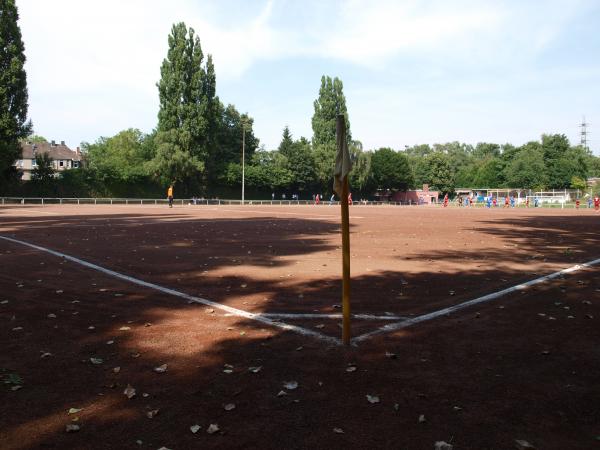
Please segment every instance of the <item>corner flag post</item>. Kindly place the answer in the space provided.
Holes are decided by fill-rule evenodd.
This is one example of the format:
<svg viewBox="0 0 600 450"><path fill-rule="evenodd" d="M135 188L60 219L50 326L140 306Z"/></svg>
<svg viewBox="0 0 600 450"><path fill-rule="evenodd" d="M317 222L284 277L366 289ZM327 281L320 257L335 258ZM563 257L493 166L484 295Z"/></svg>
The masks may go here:
<svg viewBox="0 0 600 450"><path fill-rule="evenodd" d="M341 203L342 225L342 243L343 265L343 293L342 297L343 319L342 340L345 345L349 345L350 341L350 255L349 217L348 194L349 190L347 176L343 180L343 185Z"/></svg>
<svg viewBox="0 0 600 450"><path fill-rule="evenodd" d="M349 154L346 137L346 130L345 117L338 114L336 122L337 151L334 172L334 190L340 197L342 224L342 245L343 263L342 268L343 280L342 303L343 320L342 335L342 341L345 346L350 344L350 265L350 247L349 224L349 211L348 198L349 194L348 175L352 167Z"/></svg>

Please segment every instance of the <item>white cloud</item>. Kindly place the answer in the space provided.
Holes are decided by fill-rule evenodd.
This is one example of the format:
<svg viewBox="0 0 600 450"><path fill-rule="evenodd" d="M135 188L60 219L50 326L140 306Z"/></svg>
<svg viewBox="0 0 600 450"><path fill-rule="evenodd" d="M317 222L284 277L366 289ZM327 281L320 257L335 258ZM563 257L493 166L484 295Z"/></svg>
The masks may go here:
<svg viewBox="0 0 600 450"><path fill-rule="evenodd" d="M335 30L331 36L326 36L315 51L327 57L339 58L359 64L370 64L384 61L401 51L415 52L453 45L459 39L468 41L475 33L491 32L500 25L501 15L497 8L486 6L464 9L444 2L424 9L419 2L396 2L392 1L376 2L353 1L345 4Z"/></svg>

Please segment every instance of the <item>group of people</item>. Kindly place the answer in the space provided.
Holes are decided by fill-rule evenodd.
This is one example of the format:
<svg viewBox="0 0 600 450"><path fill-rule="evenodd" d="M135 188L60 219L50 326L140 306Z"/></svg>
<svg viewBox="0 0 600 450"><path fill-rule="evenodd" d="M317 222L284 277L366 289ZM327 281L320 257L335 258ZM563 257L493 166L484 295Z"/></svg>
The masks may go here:
<svg viewBox="0 0 600 450"><path fill-rule="evenodd" d="M316 194L313 196L313 200L315 205L319 205L321 201L322 198L320 194ZM348 193L348 204L352 206L352 193ZM332 194L329 201L329 205L332 205L335 200L335 194Z"/></svg>
<svg viewBox="0 0 600 450"><path fill-rule="evenodd" d="M456 199L458 206L473 206L473 198L469 196L465 198L459 195ZM487 208L498 207L498 198L491 195L484 198L484 203ZM596 211L600 211L600 198L597 194L594 198L588 196L588 208L592 209L592 202ZM504 208L515 207L517 202L514 196L506 196L504 199ZM445 194L443 201L443 207L447 207L449 204L449 199L448 194ZM534 201L534 207L539 207L540 205L539 199L535 196ZM525 200L525 206L529 208L530 204L529 196ZM575 203L576 210L580 208L580 201L578 198Z"/></svg>
<svg viewBox="0 0 600 450"><path fill-rule="evenodd" d="M473 199L470 195L465 198L462 196L457 196L457 202L459 206L473 206ZM598 194L592 199L591 195L588 198L588 208L592 208L592 203L596 211L600 211L600 198ZM485 206L489 208L498 206L497 198L490 195L485 198ZM504 208L512 207L513 209L516 205L516 201L514 196L508 196L504 198ZM167 190L167 196L169 207L173 207L173 198L174 191L173 184L170 184ZM313 197L314 204L319 205L322 199L321 194L315 194ZM443 200L443 207L447 207L449 204L449 195L446 193ZM328 204L332 205L335 200L335 194L332 194ZM352 194L348 193L348 204L352 206ZM538 198L534 198L534 207L539 207L539 202ZM190 204L197 204L197 197L193 197ZM575 204L578 210L580 206L580 201L578 198ZM527 197L524 205L529 208L529 198ZM294 200L298 200L299 196L293 193L292 198ZM286 199L285 194L282 194L282 200ZM272 193L272 199L274 200L276 194Z"/></svg>
<svg viewBox="0 0 600 450"><path fill-rule="evenodd" d="M297 194L292 194L291 199L292 200L299 200L299 195ZM286 200L287 198L286 194L284 193L282 193L281 196L281 200ZM275 194L273 191L272 195L272 199L274 202L275 198Z"/></svg>

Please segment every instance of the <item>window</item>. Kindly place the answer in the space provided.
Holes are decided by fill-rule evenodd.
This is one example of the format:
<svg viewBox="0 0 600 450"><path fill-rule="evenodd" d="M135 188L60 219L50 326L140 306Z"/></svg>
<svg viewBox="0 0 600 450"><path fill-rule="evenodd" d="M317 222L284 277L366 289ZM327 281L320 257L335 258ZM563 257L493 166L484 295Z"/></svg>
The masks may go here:
<svg viewBox="0 0 600 450"><path fill-rule="evenodd" d="M64 166L64 161L62 160L59 161L59 166L62 167Z"/></svg>
<svg viewBox="0 0 600 450"><path fill-rule="evenodd" d="M32 159L32 167L37 167L37 161L34 157L34 159Z"/></svg>
<svg viewBox="0 0 600 450"><path fill-rule="evenodd" d="M73 166L74 168L78 168L79 166L79 161L73 161Z"/></svg>

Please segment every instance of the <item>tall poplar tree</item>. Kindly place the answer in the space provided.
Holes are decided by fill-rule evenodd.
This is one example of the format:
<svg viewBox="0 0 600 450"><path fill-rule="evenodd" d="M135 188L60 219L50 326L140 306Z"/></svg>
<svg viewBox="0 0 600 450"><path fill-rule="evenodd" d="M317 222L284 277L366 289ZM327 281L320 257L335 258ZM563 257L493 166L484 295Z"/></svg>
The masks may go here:
<svg viewBox="0 0 600 450"><path fill-rule="evenodd" d="M169 47L168 53L161 66L161 78L157 85L159 92L159 106L157 136L157 152L154 161L154 173L166 182L183 181L189 186L198 185L202 180L206 160L210 150L211 140L211 121L214 117L215 105L215 82L214 69L210 56L206 67L202 65L204 57L199 40L192 28L188 29L184 23L174 24L168 39Z"/></svg>
<svg viewBox="0 0 600 450"><path fill-rule="evenodd" d="M318 99L314 103L314 113L312 119L313 139L312 137L314 159L316 163L316 170L319 183L324 190L328 193L333 179L333 167L336 151L336 119L338 114L344 114L346 121L348 143L351 141L351 134L342 81L336 77L333 79L328 76L322 76Z"/></svg>
<svg viewBox="0 0 600 450"><path fill-rule="evenodd" d="M0 188L16 174L13 164L21 155L19 140L29 135L32 129L31 121L27 121L28 99L26 73L24 69L25 60L24 47L18 22L18 12L14 0L0 0Z"/></svg>
<svg viewBox="0 0 600 450"><path fill-rule="evenodd" d="M343 88L343 84L341 80L336 77L333 79L328 76L322 76L318 99L314 103L314 113L312 118L313 142L313 146L326 145L336 142L335 134L336 130L336 118L339 113L345 116L348 141L351 141L350 125Z"/></svg>

